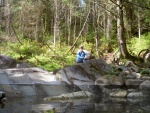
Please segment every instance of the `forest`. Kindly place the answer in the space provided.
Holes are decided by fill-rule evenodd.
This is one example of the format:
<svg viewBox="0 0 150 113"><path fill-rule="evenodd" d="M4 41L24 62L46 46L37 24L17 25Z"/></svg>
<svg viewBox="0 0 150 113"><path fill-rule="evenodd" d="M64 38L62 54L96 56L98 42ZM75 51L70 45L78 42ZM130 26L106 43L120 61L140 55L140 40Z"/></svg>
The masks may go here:
<svg viewBox="0 0 150 113"><path fill-rule="evenodd" d="M131 60L135 62L143 62L143 56L146 52L150 52L150 0L0 0L0 50L1 54L4 54L23 62L27 62L34 66L38 66L45 69L49 71L56 69L61 68L67 65L71 65L75 64L75 60L76 52L79 46L83 45L85 49L93 54L97 58L105 58L106 54L111 54L115 55L116 59L123 62L127 60Z"/></svg>

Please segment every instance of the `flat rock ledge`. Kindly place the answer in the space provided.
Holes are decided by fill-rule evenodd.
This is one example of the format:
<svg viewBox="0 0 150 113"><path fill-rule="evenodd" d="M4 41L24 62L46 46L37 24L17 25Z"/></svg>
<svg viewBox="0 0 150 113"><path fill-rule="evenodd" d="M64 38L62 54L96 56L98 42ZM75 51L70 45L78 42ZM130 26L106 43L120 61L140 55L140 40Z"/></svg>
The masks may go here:
<svg viewBox="0 0 150 113"><path fill-rule="evenodd" d="M93 94L87 91L77 91L79 92L75 92L66 94L62 94L58 96L55 96L44 98L45 101L49 101L62 100L75 99L79 99L90 98L94 95Z"/></svg>

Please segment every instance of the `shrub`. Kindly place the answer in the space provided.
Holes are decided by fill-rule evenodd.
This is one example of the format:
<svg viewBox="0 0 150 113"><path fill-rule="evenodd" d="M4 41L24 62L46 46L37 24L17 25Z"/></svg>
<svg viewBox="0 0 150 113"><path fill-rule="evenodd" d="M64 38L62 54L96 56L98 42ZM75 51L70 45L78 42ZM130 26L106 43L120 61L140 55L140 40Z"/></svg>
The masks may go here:
<svg viewBox="0 0 150 113"><path fill-rule="evenodd" d="M130 52L134 55L138 55L138 53L142 50L146 49L150 49L150 33L146 34L145 34L141 36L141 38L134 37L130 40L129 40L127 45L129 49Z"/></svg>

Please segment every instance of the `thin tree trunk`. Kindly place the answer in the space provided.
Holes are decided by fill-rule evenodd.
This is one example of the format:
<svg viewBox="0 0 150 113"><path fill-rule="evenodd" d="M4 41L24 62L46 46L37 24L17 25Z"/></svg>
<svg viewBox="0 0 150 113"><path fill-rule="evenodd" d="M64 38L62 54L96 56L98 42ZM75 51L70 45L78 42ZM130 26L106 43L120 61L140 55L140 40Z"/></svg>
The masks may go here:
<svg viewBox="0 0 150 113"><path fill-rule="evenodd" d="M103 21L104 25L103 23L104 27L104 36L106 39L107 32L106 34L107 26L107 13L108 12L104 11L104 14L103 18L104 16ZM104 7L106 8L106 4Z"/></svg>
<svg viewBox="0 0 150 113"><path fill-rule="evenodd" d="M112 26L110 13L108 11L107 16L108 14L107 18L107 22L106 33L106 37L108 41L110 38L110 32L111 26Z"/></svg>
<svg viewBox="0 0 150 113"><path fill-rule="evenodd" d="M35 38L36 42L39 42L39 27L40 29L39 24L39 17L37 17L36 20L35 33ZM39 15L38 14L38 16L39 16Z"/></svg>
<svg viewBox="0 0 150 113"><path fill-rule="evenodd" d="M75 22L74 27L74 41L76 37L76 27L77 17L75 15L75 17L74 24Z"/></svg>
<svg viewBox="0 0 150 113"><path fill-rule="evenodd" d="M68 18L68 45L70 45L71 32L71 26L72 16L71 18L72 14L72 9L70 7Z"/></svg>
<svg viewBox="0 0 150 113"><path fill-rule="evenodd" d="M9 36L10 34L10 0L6 0L5 12L6 22L6 32Z"/></svg>
<svg viewBox="0 0 150 113"><path fill-rule="evenodd" d="M22 9L21 8L20 20L21 24L20 28L22 28L20 30L22 34L22 37L24 37L24 17Z"/></svg>
<svg viewBox="0 0 150 113"><path fill-rule="evenodd" d="M2 26L2 25L4 17L4 5L5 5L3 0L1 0L0 3L0 31Z"/></svg>
<svg viewBox="0 0 150 113"><path fill-rule="evenodd" d="M140 13L140 9L138 9L138 36L140 39L141 35L141 25L140 18L141 20Z"/></svg>
<svg viewBox="0 0 150 113"><path fill-rule="evenodd" d="M58 13L58 0L54 0L55 9L54 22L54 47L56 47L56 39L58 38L59 34L59 24L58 20L59 22L58 18L59 20Z"/></svg>
<svg viewBox="0 0 150 113"><path fill-rule="evenodd" d="M123 13L123 0L117 0L117 5L118 3L117 10L118 14L117 23L117 32L118 44L121 56L125 58L126 58L130 57L130 55L127 50L126 43L126 37L125 39L123 32L124 34L124 28Z"/></svg>

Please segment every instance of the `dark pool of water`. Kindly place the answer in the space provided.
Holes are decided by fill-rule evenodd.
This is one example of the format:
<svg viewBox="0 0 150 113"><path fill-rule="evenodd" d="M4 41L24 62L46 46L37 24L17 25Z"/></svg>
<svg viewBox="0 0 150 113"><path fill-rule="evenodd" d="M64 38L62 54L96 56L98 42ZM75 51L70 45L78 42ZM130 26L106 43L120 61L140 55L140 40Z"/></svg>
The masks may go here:
<svg viewBox="0 0 150 113"><path fill-rule="evenodd" d="M49 102L43 101L43 97L38 98L36 97L28 98L8 98L8 102L4 105L5 104L0 104L0 113L55 113L53 112L58 113L150 113L150 100L149 98L145 99L109 99L97 98L93 99L73 100L54 102Z"/></svg>

